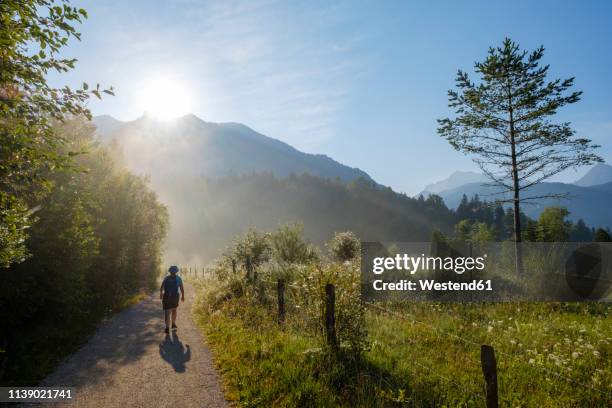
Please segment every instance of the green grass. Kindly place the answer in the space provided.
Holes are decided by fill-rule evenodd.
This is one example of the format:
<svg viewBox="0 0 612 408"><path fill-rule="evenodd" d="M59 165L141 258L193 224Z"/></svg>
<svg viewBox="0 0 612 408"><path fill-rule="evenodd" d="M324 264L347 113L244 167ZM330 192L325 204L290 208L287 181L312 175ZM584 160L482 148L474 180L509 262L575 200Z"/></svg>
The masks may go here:
<svg viewBox="0 0 612 408"><path fill-rule="evenodd" d="M298 311L293 309L283 330L274 320L274 308L260 306L243 298L225 301L215 312L201 301L194 304L194 313L212 349L225 384L227 397L241 406L365 406L413 406L482 407L484 393L480 359L480 344L489 344L495 347L498 366L500 406L541 407L611 406L612 398L612 321L609 305L513 304L474 305L421 303L397 306L394 311L403 317L371 310L367 315L370 348L359 360L344 356L334 357L320 348L319 339L306 334Z"/></svg>
<svg viewBox="0 0 612 408"><path fill-rule="evenodd" d="M420 304L402 305L399 312L407 317L403 320L393 315L369 314L368 328L375 343L367 356L375 365L390 371L397 377L410 379L410 391L415 400L443 399L452 406L482 406L482 402L472 395L483 395L479 344L494 345L497 360L500 402L502 406L566 407L583 406L609 406L612 400L612 323L608 305L513 304L474 305L466 304Z"/></svg>

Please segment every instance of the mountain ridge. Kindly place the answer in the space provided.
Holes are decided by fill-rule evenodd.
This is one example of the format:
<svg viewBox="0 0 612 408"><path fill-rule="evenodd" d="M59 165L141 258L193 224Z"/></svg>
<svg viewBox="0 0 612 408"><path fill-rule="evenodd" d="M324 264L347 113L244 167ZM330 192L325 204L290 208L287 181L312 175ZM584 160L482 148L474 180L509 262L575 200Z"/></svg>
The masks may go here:
<svg viewBox="0 0 612 408"><path fill-rule="evenodd" d="M561 194L568 193L568 199L558 199L550 198L538 200L531 204L527 203L522 205L522 210L527 215L536 219L545 207L554 206L566 207L570 211L569 220L576 221L582 218L589 226L600 227L598 226L612 227L612 214L609 210L609 204L612 199L612 183L593 186L578 186L573 184L556 182L544 182L528 189L523 192L523 196L539 196L551 194ZM468 197L478 194L482 200L492 201L502 198L509 198L508 193L500 195L498 188L484 186L479 183L469 183L449 190L438 193L449 208L457 208L464 194Z"/></svg>
<svg viewBox="0 0 612 408"><path fill-rule="evenodd" d="M590 168L586 174L574 182L573 184L580 186L586 187L604 184L612 182L612 166L604 163L598 163Z"/></svg>
<svg viewBox="0 0 612 408"><path fill-rule="evenodd" d="M280 140L264 135L241 123L235 122L218 123L205 121L193 114L189 114L166 122L144 115L132 121L120 121L109 115L95 116L93 120L98 137L103 143L115 139L122 147L130 169L140 173L150 174L153 178L163 176L158 167L160 162L171 162L179 169L169 172L174 175L178 173L194 175L221 176L233 173L244 173L269 171L279 176L306 173L325 178L340 178L344 183L363 178L369 181L374 181L364 170L345 165L324 154L316 154L303 152Z"/></svg>
<svg viewBox="0 0 612 408"><path fill-rule="evenodd" d="M444 179L437 182L432 183L425 186L422 192L417 195L421 195L435 194L458 187L465 184L476 182L482 183L487 181L487 178L483 174L470 171L454 171L451 175Z"/></svg>

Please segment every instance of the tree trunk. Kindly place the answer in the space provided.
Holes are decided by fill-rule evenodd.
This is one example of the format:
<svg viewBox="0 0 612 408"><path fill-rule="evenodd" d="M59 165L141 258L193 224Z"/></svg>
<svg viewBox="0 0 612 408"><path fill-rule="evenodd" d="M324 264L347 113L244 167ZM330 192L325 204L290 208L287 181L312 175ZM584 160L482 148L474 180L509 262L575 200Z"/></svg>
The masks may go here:
<svg viewBox="0 0 612 408"><path fill-rule="evenodd" d="M515 261L516 273L519 275L523 275L523 265L522 246L520 214L520 209L518 195L518 191L515 191L514 206L514 229L515 235L514 239L515 243Z"/></svg>
<svg viewBox="0 0 612 408"><path fill-rule="evenodd" d="M513 196L514 224L515 267L517 275L523 275L523 265L521 229L520 210L520 191L516 152L515 132L514 123L513 111L511 103L511 94L509 94L509 112L510 132L511 152L512 168L513 188L514 198Z"/></svg>

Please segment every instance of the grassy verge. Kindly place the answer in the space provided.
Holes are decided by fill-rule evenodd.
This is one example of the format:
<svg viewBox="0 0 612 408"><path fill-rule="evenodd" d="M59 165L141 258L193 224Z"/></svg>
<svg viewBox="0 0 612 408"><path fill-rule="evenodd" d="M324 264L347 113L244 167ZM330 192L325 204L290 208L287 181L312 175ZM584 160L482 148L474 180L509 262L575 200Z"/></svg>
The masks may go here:
<svg viewBox="0 0 612 408"><path fill-rule="evenodd" d="M368 355L374 365L390 371L397 377L410 379L410 392L416 400L451 401L451 405L482 406L479 395L483 395L479 344L493 345L497 353L500 405L505 406L561 407L590 406L608 406L612 401L612 325L609 306L602 305L520 304L508 304L487 305L471 304L420 304L404 305L398 311L405 319L392 315L373 313L369 315L368 328L374 343Z"/></svg>
<svg viewBox="0 0 612 408"><path fill-rule="evenodd" d="M366 316L369 348L359 360L341 356L335 358L319 348L319 341L302 330L299 312L293 310L284 328L280 329L274 318L274 309L255 304L242 297L227 301L213 311L200 301L194 305L194 312L212 349L226 385L228 397L242 406L467 406L483 406L483 384L479 356L479 344L493 344L497 353L501 406L545 407L610 406L612 399L612 322L607 305L514 304L470 305L422 303L402 306L391 314L369 311Z"/></svg>

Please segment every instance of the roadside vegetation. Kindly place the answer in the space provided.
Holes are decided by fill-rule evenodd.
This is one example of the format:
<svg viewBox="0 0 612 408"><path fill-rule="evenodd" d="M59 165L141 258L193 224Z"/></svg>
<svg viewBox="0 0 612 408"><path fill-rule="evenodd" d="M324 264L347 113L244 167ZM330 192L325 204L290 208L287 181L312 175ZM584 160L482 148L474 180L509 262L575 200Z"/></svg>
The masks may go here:
<svg viewBox="0 0 612 408"><path fill-rule="evenodd" d="M126 171L116 159L116 152L96 145L93 138L93 127L84 121L74 120L57 126L55 132L67 140L71 147L86 152L73 160L74 169L60 170L49 176L51 187L36 209L34 222L24 243L28 256L6 268L1 269L2 281L0 288L0 340L3 351L0 355L0 375L3 384L27 385L34 384L52 370L63 357L70 354L89 337L101 319L142 299L143 293L149 293L157 281L161 265L161 249L168 222L165 207L161 205L145 180Z"/></svg>
<svg viewBox="0 0 612 408"><path fill-rule="evenodd" d="M34 385L53 369L61 359L75 350L92 332L102 318L137 301L143 292L150 290L159 273L161 246L167 230L167 213L145 179L130 173L123 167L118 150L99 146L95 141L87 102L92 97L101 98L102 94L113 95L113 90L84 84L77 89L49 84L46 77L51 73L62 74L73 69L77 61L64 53L69 43L81 39L77 27L88 16L85 10L71 5L69 1L21 0L0 3L0 242L0 385Z"/></svg>
<svg viewBox="0 0 612 408"><path fill-rule="evenodd" d="M243 406L483 406L485 394L480 361L480 344L492 345L497 353L500 401L501 405L542 407L605 406L612 402L612 319L608 304L516 303L487 304L422 302L418 303L366 303L361 301L358 262L359 243L351 233L337 234L322 252L312 248L301 236L301 226L286 225L269 235L251 230L236 241L198 283L198 297L194 312L213 351L225 383L228 398ZM325 286L328 282L335 285L338 348L329 345L325 329ZM286 317L279 322L278 281L283 281Z"/></svg>

